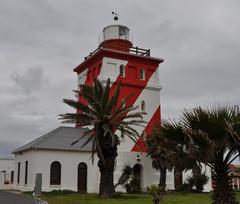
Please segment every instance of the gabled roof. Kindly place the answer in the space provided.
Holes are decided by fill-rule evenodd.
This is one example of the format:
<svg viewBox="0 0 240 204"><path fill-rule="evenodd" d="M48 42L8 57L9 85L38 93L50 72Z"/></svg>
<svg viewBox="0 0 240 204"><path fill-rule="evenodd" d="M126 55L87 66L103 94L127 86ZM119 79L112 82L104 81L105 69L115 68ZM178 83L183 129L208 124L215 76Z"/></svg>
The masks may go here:
<svg viewBox="0 0 240 204"><path fill-rule="evenodd" d="M91 151L92 146L92 142L90 142L86 145L83 147L81 147L87 140L89 138L88 136L81 138L79 142L73 145L70 144L80 138L83 134L84 132L88 130L88 128L65 127L61 126L40 137L13 151L13 155L14 154L34 149L37 150L37 149L46 150L53 150L74 151Z"/></svg>

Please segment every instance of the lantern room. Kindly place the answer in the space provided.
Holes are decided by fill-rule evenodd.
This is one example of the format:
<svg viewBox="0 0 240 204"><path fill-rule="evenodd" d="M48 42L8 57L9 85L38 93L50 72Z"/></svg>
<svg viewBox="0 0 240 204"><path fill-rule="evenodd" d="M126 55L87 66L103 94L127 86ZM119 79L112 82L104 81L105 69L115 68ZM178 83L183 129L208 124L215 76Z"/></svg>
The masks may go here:
<svg viewBox="0 0 240 204"><path fill-rule="evenodd" d="M133 46L132 42L129 41L129 29L127 26L119 25L109 25L103 29L103 40L100 44L100 47L112 49L125 52L128 52L131 47Z"/></svg>
<svg viewBox="0 0 240 204"><path fill-rule="evenodd" d="M118 39L129 40L129 28L125 26L121 25L110 25L106 27L103 30L103 40Z"/></svg>

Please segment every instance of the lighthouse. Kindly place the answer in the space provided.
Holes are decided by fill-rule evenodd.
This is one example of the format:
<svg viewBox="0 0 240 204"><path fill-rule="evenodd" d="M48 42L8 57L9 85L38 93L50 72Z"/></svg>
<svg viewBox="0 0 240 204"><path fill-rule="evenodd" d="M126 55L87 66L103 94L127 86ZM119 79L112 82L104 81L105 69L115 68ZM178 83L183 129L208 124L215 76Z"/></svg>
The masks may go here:
<svg viewBox="0 0 240 204"><path fill-rule="evenodd" d="M90 53L74 70L77 74L79 87L83 84L88 85L92 85L95 79L99 79L103 83L105 83L109 77L113 87L119 80L121 83L121 87L119 100L120 100L130 94L132 95L128 101L129 105L139 106L139 111L147 112L143 119L147 122L146 127L136 127L136 129L141 136L138 140L136 144L128 138L123 139L118 149L118 157L116 162L115 177L116 182L121 174L122 167L127 164L132 166L136 175L139 177L139 188L142 189L158 181L159 174L152 168L151 159L146 156L147 150L145 143L146 136L151 132L155 124L159 123L161 118L160 97L160 91L159 66L163 61L163 59L152 57L151 54L150 49L141 48L134 46L130 39L130 30L127 26L118 24L116 16L115 17L116 23L103 28L102 35L102 40L95 50ZM79 97L79 99L82 103L83 98Z"/></svg>

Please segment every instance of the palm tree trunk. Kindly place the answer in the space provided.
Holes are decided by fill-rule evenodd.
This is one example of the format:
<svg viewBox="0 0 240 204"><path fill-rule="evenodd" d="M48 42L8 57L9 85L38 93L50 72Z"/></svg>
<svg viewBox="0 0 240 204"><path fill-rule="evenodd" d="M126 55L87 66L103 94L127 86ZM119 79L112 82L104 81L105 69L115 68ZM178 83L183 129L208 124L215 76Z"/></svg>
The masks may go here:
<svg viewBox="0 0 240 204"><path fill-rule="evenodd" d="M115 160L117 156L117 144L112 145L112 139L110 135L105 135L107 136L103 137L103 131L101 127L100 126L97 130L98 134L101 134L99 144L101 149L101 153L98 151L97 153L99 158L98 165L101 174L100 179L99 196L102 197L107 198L112 197L113 193L115 192L114 183L114 173L113 175L115 164Z"/></svg>
<svg viewBox="0 0 240 204"><path fill-rule="evenodd" d="M159 188L161 188L161 190L165 191L166 185L166 167L162 168L160 168L160 177L159 184Z"/></svg>
<svg viewBox="0 0 240 204"><path fill-rule="evenodd" d="M175 169L174 170L174 186L175 190L177 190L178 191L182 184L182 171Z"/></svg>
<svg viewBox="0 0 240 204"><path fill-rule="evenodd" d="M104 165L103 162L99 160L98 164L100 171L101 175L100 179L100 183L99 196L102 197L107 198L112 197L113 194L115 190L114 189L114 175L113 177L114 167L115 159L111 158L105 158Z"/></svg>
<svg viewBox="0 0 240 204"><path fill-rule="evenodd" d="M217 155L215 158L215 162L213 170L212 176L214 187L212 198L213 198L213 203L211 204L237 204L238 202L236 201L235 194L232 187L232 183L231 179L229 175L229 168L223 160L223 155Z"/></svg>

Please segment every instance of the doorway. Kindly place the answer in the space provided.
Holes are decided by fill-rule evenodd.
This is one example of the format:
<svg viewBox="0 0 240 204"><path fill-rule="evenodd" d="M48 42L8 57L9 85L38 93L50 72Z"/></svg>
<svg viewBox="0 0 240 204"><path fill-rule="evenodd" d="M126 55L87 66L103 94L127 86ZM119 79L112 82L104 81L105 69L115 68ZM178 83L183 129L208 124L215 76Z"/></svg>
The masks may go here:
<svg viewBox="0 0 240 204"><path fill-rule="evenodd" d="M78 166L78 192L85 193L87 192L87 165L85 163L81 162Z"/></svg>
<svg viewBox="0 0 240 204"><path fill-rule="evenodd" d="M135 164L133 167L133 173L134 187L134 191L137 192L141 192L142 188L142 165L140 164Z"/></svg>

